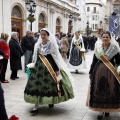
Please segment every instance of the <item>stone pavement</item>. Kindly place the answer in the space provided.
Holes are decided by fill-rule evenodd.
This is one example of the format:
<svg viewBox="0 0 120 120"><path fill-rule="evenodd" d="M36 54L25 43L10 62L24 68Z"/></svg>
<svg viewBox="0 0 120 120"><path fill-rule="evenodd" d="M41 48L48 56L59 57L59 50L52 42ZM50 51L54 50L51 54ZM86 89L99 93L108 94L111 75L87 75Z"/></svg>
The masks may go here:
<svg viewBox="0 0 120 120"><path fill-rule="evenodd" d="M48 105L41 105L40 107L39 114L35 116L30 116L32 115L28 112L34 107L34 105L26 103L25 103L23 95L24 90L27 80L27 75L23 72L25 71L19 71L18 75L20 78L20 79L13 81L11 79L9 84L2 84L3 88L5 92L6 107L7 111L9 117L14 114L20 118L20 120L97 120L97 118L98 112L94 112L90 110L86 107L86 101L87 93L89 82L88 73L90 64L91 64L93 52L90 52L86 54L87 60L88 69L84 71L80 71L80 73L78 74L72 73L74 77L75 81L75 98L66 102L55 105L55 107L51 109L48 108ZM120 120L120 113L112 113L109 118L105 118L102 120ZM5 78L9 79L11 71L10 72L9 68L8 66L7 77Z"/></svg>

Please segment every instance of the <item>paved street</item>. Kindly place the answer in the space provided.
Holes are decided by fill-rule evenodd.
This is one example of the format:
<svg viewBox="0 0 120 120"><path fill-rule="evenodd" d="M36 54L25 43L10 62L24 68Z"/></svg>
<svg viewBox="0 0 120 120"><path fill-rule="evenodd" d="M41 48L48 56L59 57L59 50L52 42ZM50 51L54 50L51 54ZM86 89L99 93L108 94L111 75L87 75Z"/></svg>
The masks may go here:
<svg viewBox="0 0 120 120"><path fill-rule="evenodd" d="M19 75L20 79L13 81L11 81L11 79L9 84L2 84L3 87L5 92L6 107L9 117L14 114L20 118L20 120L97 120L97 117L98 113L90 110L86 107L86 103L87 91L89 82L88 75L89 67L91 63L92 60L92 56L93 52L90 52L86 54L88 69L84 71L82 71L78 74L76 74L72 73L74 77L75 81L75 98L66 102L55 105L56 106L52 109L49 109L47 105L44 105L40 106L39 114L35 116L30 116L32 115L28 112L34 107L34 105L26 103L25 102L23 96L24 89L27 81L27 76L23 71L19 71L18 77ZM102 120L120 120L120 113L112 113L109 118L105 118ZM8 67L7 75L7 79L9 79L11 73Z"/></svg>

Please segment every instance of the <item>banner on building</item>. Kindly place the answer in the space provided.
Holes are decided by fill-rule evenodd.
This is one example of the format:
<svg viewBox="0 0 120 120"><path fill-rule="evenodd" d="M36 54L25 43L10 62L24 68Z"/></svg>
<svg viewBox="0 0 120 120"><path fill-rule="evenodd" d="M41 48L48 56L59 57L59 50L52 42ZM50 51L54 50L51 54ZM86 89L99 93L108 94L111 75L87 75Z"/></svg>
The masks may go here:
<svg viewBox="0 0 120 120"><path fill-rule="evenodd" d="M116 34L114 35L118 35L119 27L119 20L118 16L114 15L112 16L110 16L109 19L109 30L110 32Z"/></svg>

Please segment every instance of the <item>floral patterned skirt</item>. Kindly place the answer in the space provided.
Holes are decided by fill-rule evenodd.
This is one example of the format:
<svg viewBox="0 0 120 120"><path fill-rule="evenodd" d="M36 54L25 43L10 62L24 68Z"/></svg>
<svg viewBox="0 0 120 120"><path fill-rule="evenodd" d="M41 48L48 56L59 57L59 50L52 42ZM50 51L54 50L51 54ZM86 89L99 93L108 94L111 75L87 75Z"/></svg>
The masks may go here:
<svg viewBox="0 0 120 120"><path fill-rule="evenodd" d="M93 77L91 81L90 82L89 91L88 89L87 105L88 106L93 110L98 111L109 112L120 111L120 85L113 74L104 64L105 63L97 63L97 64L93 72Z"/></svg>
<svg viewBox="0 0 120 120"><path fill-rule="evenodd" d="M25 89L24 94L24 98L26 102L36 104L55 104L66 101L73 98L74 96L72 86L67 76L64 71L60 71L62 76L62 81L61 79L60 84L61 96L58 95L58 91L56 82L54 80L49 72L47 68L38 56L38 59L35 65L35 67L30 71L32 71L26 86Z"/></svg>

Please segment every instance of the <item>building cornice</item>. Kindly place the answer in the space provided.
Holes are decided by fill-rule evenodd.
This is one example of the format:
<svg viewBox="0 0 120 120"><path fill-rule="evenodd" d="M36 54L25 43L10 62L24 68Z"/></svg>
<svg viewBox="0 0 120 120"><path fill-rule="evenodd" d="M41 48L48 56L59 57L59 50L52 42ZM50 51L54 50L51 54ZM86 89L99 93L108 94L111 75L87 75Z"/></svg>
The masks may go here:
<svg viewBox="0 0 120 120"><path fill-rule="evenodd" d="M86 5L90 5L90 4L94 5L98 5L102 7L103 5L100 3L86 3Z"/></svg>
<svg viewBox="0 0 120 120"><path fill-rule="evenodd" d="M79 12L79 7L76 5L72 3L70 3L66 0L60 0L58 4L57 0L42 0L45 2L53 5L54 6L55 6L64 10L66 10L74 14L80 15ZM39 1L41 0L37 0ZM69 7L66 7L67 6ZM70 10L70 8L71 8L71 9Z"/></svg>
<svg viewBox="0 0 120 120"><path fill-rule="evenodd" d="M113 2L113 5L120 5L120 1L116 2Z"/></svg>

